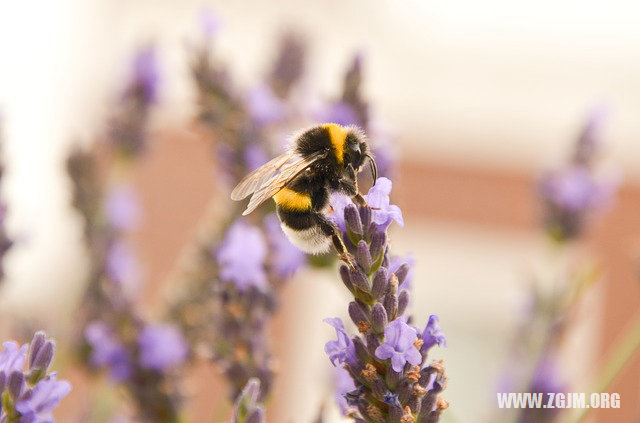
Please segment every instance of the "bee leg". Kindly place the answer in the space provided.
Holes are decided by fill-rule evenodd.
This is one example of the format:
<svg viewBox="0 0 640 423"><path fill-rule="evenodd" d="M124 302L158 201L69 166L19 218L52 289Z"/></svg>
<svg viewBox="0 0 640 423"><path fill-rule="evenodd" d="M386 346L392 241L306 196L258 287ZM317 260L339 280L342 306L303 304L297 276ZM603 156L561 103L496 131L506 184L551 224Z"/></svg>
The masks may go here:
<svg viewBox="0 0 640 423"><path fill-rule="evenodd" d="M335 224L327 220L323 214L319 213L313 213L317 223L324 234L331 238L331 239L340 259L348 265L351 269L355 269L355 265L351 257L346 248L339 231Z"/></svg>

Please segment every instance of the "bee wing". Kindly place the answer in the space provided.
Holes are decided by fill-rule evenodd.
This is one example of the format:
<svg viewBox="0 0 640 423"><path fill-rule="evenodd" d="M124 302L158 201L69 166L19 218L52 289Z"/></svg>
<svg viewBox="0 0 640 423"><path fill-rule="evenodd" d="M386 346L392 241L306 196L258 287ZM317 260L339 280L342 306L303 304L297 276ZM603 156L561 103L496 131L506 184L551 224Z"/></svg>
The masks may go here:
<svg viewBox="0 0 640 423"><path fill-rule="evenodd" d="M243 199L249 195L254 193L272 178L280 169L284 165L295 156L294 150L290 150L276 157L253 171L243 178L231 192L231 199L238 201Z"/></svg>
<svg viewBox="0 0 640 423"><path fill-rule="evenodd" d="M246 215L254 211L257 207L277 193L299 174L316 161L326 156L327 152L319 152L305 157L303 157L295 153L291 154L287 161L281 164L277 171L260 186L253 194L246 209L242 215Z"/></svg>

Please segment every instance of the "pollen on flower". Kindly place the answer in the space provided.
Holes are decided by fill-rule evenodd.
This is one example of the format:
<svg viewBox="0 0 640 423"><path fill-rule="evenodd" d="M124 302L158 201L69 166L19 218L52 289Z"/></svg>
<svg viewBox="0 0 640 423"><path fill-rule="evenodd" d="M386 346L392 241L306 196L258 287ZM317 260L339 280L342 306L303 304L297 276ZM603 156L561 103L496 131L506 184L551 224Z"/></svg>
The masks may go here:
<svg viewBox="0 0 640 423"><path fill-rule="evenodd" d="M415 340L413 344L416 348L416 349L420 350L420 349L424 343L424 341L423 340L418 338L418 339Z"/></svg>
<svg viewBox="0 0 640 423"><path fill-rule="evenodd" d="M375 406L373 404L369 404L366 409L369 416L369 417L375 421L384 421L383 418L381 411Z"/></svg>
<svg viewBox="0 0 640 423"><path fill-rule="evenodd" d="M403 415L401 418L400 422L403 423L412 423L416 420L412 414L411 410L409 406L405 406Z"/></svg>
<svg viewBox="0 0 640 423"><path fill-rule="evenodd" d="M449 406L449 402L443 398L439 396L436 401L436 409L441 411L447 409Z"/></svg>
<svg viewBox="0 0 640 423"><path fill-rule="evenodd" d="M367 363L366 368L361 371L361 376L362 374L363 378L370 382L372 382L375 380L377 373L376 367L369 363Z"/></svg>
<svg viewBox="0 0 640 423"><path fill-rule="evenodd" d="M439 361L435 361L429 366L433 368L440 374L444 373L444 361L442 360L437 360Z"/></svg>
<svg viewBox="0 0 640 423"><path fill-rule="evenodd" d="M420 379L420 367L417 365L413 365L407 375L407 376L411 381L416 382Z"/></svg>
<svg viewBox="0 0 640 423"><path fill-rule="evenodd" d="M236 318L240 318L245 315L242 305L238 303L235 302L233 303L228 304L226 308L230 315Z"/></svg>
<svg viewBox="0 0 640 423"><path fill-rule="evenodd" d="M357 326L360 333L361 333L365 334L369 332L371 328L371 324L367 322L363 321L359 321Z"/></svg>
<svg viewBox="0 0 640 423"><path fill-rule="evenodd" d="M418 384L416 384L413 389L413 394L418 397L421 397L427 394L427 389Z"/></svg>

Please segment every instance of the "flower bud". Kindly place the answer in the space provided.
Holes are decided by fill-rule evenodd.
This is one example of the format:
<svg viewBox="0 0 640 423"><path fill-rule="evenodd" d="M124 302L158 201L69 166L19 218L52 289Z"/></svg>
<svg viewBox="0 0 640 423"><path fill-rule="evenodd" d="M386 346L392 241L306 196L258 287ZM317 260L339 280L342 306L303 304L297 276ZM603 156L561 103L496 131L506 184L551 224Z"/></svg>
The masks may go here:
<svg viewBox="0 0 640 423"><path fill-rule="evenodd" d="M44 332L40 331L36 332L31 342L29 349L29 368L33 368L34 361L37 355L41 348L46 342L46 338Z"/></svg>
<svg viewBox="0 0 640 423"><path fill-rule="evenodd" d="M386 232L374 232L371 238L370 254L373 262L377 262L379 260L380 256L383 252L386 244Z"/></svg>
<svg viewBox="0 0 640 423"><path fill-rule="evenodd" d="M349 291L353 292L354 288L352 283L351 282L349 274L350 274L348 266L344 265L341 265L339 271L342 281Z"/></svg>
<svg viewBox="0 0 640 423"><path fill-rule="evenodd" d="M370 226L372 217L372 210L368 207L361 207L360 209L359 207L359 212L361 223L363 228L367 228Z"/></svg>
<svg viewBox="0 0 640 423"><path fill-rule="evenodd" d="M350 271L350 279L352 284L364 292L369 293L371 288L369 281L366 275L359 269L354 269L356 270Z"/></svg>
<svg viewBox="0 0 640 423"><path fill-rule="evenodd" d="M353 340L354 345L356 354L359 360L363 363L368 363L370 360L370 356L365 345L359 336L355 336Z"/></svg>
<svg viewBox="0 0 640 423"><path fill-rule="evenodd" d="M35 356L30 358L30 368L34 370L40 370L47 371L52 361L54 355L55 349L55 344L51 341L46 341L42 347L38 351Z"/></svg>
<svg viewBox="0 0 640 423"><path fill-rule="evenodd" d="M7 381L7 377L4 371L0 371L0 395L4 390L6 386Z"/></svg>
<svg viewBox="0 0 640 423"><path fill-rule="evenodd" d="M409 303L409 291L402 289L398 295L398 316L402 316L406 310L407 307Z"/></svg>
<svg viewBox="0 0 640 423"><path fill-rule="evenodd" d="M372 296L377 299L383 296L387 288L388 282L388 273L387 268L381 267L375 272L373 279L373 283L371 291Z"/></svg>
<svg viewBox="0 0 640 423"><path fill-rule="evenodd" d="M359 213L354 205L348 205L344 211L345 222L347 227L350 231L355 233L359 235L363 235L363 229Z"/></svg>
<svg viewBox="0 0 640 423"><path fill-rule="evenodd" d="M356 256L356 260L365 273L369 274L371 268L372 262L372 258L370 254L368 244L363 240L359 240L357 247Z"/></svg>
<svg viewBox="0 0 640 423"><path fill-rule="evenodd" d="M256 407L250 415L245 421L245 423L263 423L264 421L264 412L261 407Z"/></svg>
<svg viewBox="0 0 640 423"><path fill-rule="evenodd" d="M384 297L383 302L384 307L387 313L387 316L390 321L396 320L398 309L398 298L396 294L390 292Z"/></svg>
<svg viewBox="0 0 640 423"><path fill-rule="evenodd" d="M401 285L405 280L409 272L410 268L409 264L407 263L403 263L403 264L399 266L397 270L394 272L398 280L398 284Z"/></svg>
<svg viewBox="0 0 640 423"><path fill-rule="evenodd" d="M381 345L381 343L377 335L373 333L370 333L366 335L366 340L368 351L369 351L371 355L375 355L375 352L377 348Z"/></svg>
<svg viewBox="0 0 640 423"><path fill-rule="evenodd" d="M388 323L388 319L386 311L383 305L377 302L372 309L372 320L373 328L376 333L380 333L384 332L384 330Z"/></svg>
<svg viewBox="0 0 640 423"><path fill-rule="evenodd" d="M349 303L348 309L349 315L356 326L360 328L363 322L369 324L368 311L365 305L355 301Z"/></svg>
<svg viewBox="0 0 640 423"><path fill-rule="evenodd" d="M24 386L24 374L20 371L12 371L8 379L8 388L10 394L14 400L18 400L22 393Z"/></svg>

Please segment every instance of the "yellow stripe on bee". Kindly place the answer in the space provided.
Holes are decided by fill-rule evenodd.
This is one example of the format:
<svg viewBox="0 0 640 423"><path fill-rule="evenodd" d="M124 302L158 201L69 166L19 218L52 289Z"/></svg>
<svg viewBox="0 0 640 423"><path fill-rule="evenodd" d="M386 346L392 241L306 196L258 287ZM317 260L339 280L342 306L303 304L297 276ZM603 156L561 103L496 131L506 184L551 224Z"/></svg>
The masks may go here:
<svg viewBox="0 0 640 423"><path fill-rule="evenodd" d="M337 124L332 123L323 125L324 128L328 130L330 138L331 143L335 153L338 163L342 165L344 158L344 151L346 136L347 135L343 128Z"/></svg>
<svg viewBox="0 0 640 423"><path fill-rule="evenodd" d="M300 193L288 188L284 188L274 195L273 198L276 204L288 210L299 211L305 211L311 209L312 205L310 195L305 193Z"/></svg>

